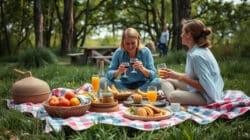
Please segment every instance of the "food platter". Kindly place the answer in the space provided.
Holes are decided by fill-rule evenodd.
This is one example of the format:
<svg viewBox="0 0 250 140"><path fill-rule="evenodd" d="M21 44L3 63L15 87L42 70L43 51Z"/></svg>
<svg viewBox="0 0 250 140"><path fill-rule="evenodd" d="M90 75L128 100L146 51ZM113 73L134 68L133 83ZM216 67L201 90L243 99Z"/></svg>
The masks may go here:
<svg viewBox="0 0 250 140"><path fill-rule="evenodd" d="M149 121L158 121L168 119L171 117L172 117L173 113L172 111L168 109L166 109L162 110L166 112L165 113L164 115L156 116L141 116L135 115L130 113L129 109L128 109L124 111L124 115L122 115L126 118L133 120Z"/></svg>

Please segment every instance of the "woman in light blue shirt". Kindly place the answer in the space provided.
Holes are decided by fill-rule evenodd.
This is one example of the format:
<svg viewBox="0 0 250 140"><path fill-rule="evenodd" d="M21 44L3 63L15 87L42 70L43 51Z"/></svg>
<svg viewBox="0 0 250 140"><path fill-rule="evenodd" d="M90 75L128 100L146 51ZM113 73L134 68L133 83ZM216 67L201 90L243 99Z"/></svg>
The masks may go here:
<svg viewBox="0 0 250 140"><path fill-rule="evenodd" d="M146 91L147 87L147 86L152 85L156 86L160 89L160 79L156 77L156 70L154 66L154 61L150 50L142 45L139 34L134 28L127 28L123 33L122 39L121 42L121 47L119 48L113 53L112 60L108 68L107 75L108 84L110 87L113 83L119 89L130 89L132 90L140 88L141 90ZM133 64L130 63L129 67L127 68L121 63L125 62L129 63L131 58L137 58L137 61ZM123 77L126 72L127 77ZM133 68L136 72L132 72Z"/></svg>
<svg viewBox="0 0 250 140"><path fill-rule="evenodd" d="M205 27L205 26L200 20L195 19L191 20L184 20L183 23L181 38L182 38L182 43L188 47L187 57L186 61L185 74L180 73L175 71L171 69L167 69L160 71L160 77L166 80L162 80L161 85L170 102L177 102L182 104L193 105L204 105L208 104L222 100L223 91L224 83L220 73L220 69L216 60L209 48L211 47L210 43L206 37L211 33L211 29Z"/></svg>

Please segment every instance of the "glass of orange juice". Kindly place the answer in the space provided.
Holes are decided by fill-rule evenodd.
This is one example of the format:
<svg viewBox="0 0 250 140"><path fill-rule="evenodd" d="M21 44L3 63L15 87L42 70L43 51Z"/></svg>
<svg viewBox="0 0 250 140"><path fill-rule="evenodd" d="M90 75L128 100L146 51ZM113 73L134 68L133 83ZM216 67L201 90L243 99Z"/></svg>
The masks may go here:
<svg viewBox="0 0 250 140"><path fill-rule="evenodd" d="M99 75L95 74L97 75L92 75L92 86L93 92L97 94L99 90L100 84L100 79Z"/></svg>
<svg viewBox="0 0 250 140"><path fill-rule="evenodd" d="M165 63L161 63L157 65L158 76L160 76L160 70L163 69L167 68L166 64Z"/></svg>
<svg viewBox="0 0 250 140"><path fill-rule="evenodd" d="M148 86L147 90L147 94L146 95L148 100L152 105L157 99L157 87L155 86Z"/></svg>

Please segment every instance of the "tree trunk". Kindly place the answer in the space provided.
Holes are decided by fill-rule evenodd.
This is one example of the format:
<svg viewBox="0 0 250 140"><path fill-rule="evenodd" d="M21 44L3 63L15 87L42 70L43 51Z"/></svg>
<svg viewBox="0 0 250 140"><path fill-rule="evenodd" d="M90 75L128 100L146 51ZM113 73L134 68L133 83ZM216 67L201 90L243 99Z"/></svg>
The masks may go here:
<svg viewBox="0 0 250 140"><path fill-rule="evenodd" d="M0 49L0 53L1 55L5 54L5 49L3 48L7 48L7 52L10 56L11 53L10 44L9 40L10 42L8 31L7 26L5 22L5 17L4 10L3 6L4 7L3 3L4 4L2 0L1 0L0 7L1 5L0 9L1 7L1 27L4 29L0 29L4 31L3 32L4 36L3 37L1 32L0 40L1 38L0 42L1 40ZM1 43L4 42L6 43Z"/></svg>
<svg viewBox="0 0 250 140"><path fill-rule="evenodd" d="M53 1L49 1L51 2L47 2L44 6L43 4L45 10L44 11L43 13L44 17L44 26L43 41L43 45L44 43L45 47L50 48L51 44L51 39L52 33L53 27L54 29L53 25L55 18L54 14L55 12L55 8L54 8L56 3Z"/></svg>
<svg viewBox="0 0 250 140"><path fill-rule="evenodd" d="M161 0L161 27L163 28L166 23L165 18L166 20L165 16L166 18L165 13L166 9L165 0Z"/></svg>
<svg viewBox="0 0 250 140"><path fill-rule="evenodd" d="M172 4L173 22L173 32L172 45L172 49L177 50L182 49L183 47L181 39L181 23L182 19L186 19L190 18L191 10L191 5L190 0L172 0Z"/></svg>
<svg viewBox="0 0 250 140"><path fill-rule="evenodd" d="M73 19L73 0L64 0L64 8L63 23L63 27L62 42L61 55L63 56L70 52L71 50L73 35L73 24L74 20Z"/></svg>
<svg viewBox="0 0 250 140"><path fill-rule="evenodd" d="M41 8L41 0L35 0L34 3L34 19L35 35L35 43L36 47L43 47L43 16Z"/></svg>
<svg viewBox="0 0 250 140"><path fill-rule="evenodd" d="M88 18L89 18L90 11L89 0L87 0L86 5L85 20L85 25L83 27L83 34L81 43L81 47L84 43L87 35L87 29L89 22Z"/></svg>

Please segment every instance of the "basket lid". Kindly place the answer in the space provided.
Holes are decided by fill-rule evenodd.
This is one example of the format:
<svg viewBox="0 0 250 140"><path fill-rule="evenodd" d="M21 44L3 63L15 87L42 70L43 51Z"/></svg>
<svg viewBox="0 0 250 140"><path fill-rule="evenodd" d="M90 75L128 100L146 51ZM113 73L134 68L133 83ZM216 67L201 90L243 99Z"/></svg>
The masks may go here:
<svg viewBox="0 0 250 140"><path fill-rule="evenodd" d="M12 87L12 94L18 96L29 96L45 94L50 92L50 88L48 84L44 81L31 76L20 80L14 83Z"/></svg>

